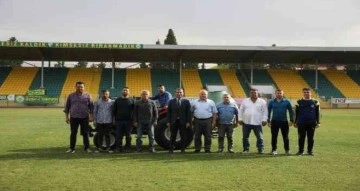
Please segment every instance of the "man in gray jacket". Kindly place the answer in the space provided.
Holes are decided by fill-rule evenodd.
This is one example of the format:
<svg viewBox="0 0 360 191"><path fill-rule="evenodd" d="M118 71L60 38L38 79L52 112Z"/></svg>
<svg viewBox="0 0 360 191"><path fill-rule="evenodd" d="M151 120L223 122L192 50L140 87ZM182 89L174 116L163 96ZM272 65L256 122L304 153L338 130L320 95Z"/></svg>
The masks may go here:
<svg viewBox="0 0 360 191"><path fill-rule="evenodd" d="M137 131L136 150L137 152L141 152L142 148L142 142L141 138L142 138L143 131L147 131L149 140L149 152L156 152L154 146L154 128L157 124L158 114L157 108L155 104L152 100L149 99L149 90L143 90L141 94L141 99L135 104L134 115L134 126L137 127Z"/></svg>

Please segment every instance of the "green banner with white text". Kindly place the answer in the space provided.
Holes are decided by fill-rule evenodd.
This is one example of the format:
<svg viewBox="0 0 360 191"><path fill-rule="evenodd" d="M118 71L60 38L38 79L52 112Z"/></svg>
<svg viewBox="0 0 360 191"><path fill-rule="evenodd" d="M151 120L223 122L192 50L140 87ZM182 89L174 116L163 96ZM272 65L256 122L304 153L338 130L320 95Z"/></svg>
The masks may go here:
<svg viewBox="0 0 360 191"><path fill-rule="evenodd" d="M0 47L29 47L50 48L87 48L108 49L140 49L144 48L142 44L117 44L97 43L78 43L58 42L21 42L15 41L17 42L4 41L0 41Z"/></svg>

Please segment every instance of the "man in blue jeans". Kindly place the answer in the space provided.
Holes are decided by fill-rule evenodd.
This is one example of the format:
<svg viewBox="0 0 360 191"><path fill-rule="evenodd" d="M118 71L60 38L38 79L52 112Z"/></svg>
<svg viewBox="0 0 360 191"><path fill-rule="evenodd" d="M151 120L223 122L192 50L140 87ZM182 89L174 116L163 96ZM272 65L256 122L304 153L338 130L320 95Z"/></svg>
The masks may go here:
<svg viewBox="0 0 360 191"><path fill-rule="evenodd" d="M115 119L116 131L116 147L115 151L117 152L121 152L123 151L122 142L124 135L126 136L126 143L124 149L125 152L129 152L131 148L131 135L133 119L133 113L135 102L132 98L129 97L129 95L130 91L128 87L124 87L122 90L122 96L116 99L114 104L113 107L113 115Z"/></svg>
<svg viewBox="0 0 360 191"><path fill-rule="evenodd" d="M158 113L157 107L153 101L149 99L149 91L147 90L143 90L141 94L141 98L137 103L136 101L134 112L134 126L137 127L137 132L136 149L137 153L142 151L142 142L141 138L144 130L148 133L149 143L149 152L153 153L157 151L155 150L154 145L154 127L157 125Z"/></svg>
<svg viewBox="0 0 360 191"><path fill-rule="evenodd" d="M264 153L263 135L262 132L262 126L267 125L268 111L265 100L258 97L259 94L257 89L251 88L250 91L250 98L244 99L240 106L239 113L239 124L243 126L243 154L248 154L250 145L249 140L249 136L252 129L257 139L257 147L259 155Z"/></svg>

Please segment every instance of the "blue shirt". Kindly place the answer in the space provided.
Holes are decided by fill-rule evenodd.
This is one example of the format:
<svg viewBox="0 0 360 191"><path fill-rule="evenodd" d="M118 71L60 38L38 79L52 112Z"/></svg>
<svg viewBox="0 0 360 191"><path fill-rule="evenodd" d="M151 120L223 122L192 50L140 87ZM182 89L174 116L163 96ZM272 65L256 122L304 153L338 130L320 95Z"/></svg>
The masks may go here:
<svg viewBox="0 0 360 191"><path fill-rule="evenodd" d="M113 102L110 98L106 101L100 98L95 104L94 111L94 123L103 124L112 123L112 108Z"/></svg>
<svg viewBox="0 0 360 191"><path fill-rule="evenodd" d="M288 100L284 98L279 101L281 102L278 102L276 98L272 100L271 100L268 105L268 119L270 120L271 111L273 114L271 119L277 121L287 121L287 110L289 113L291 122L294 122L294 116L291 104Z"/></svg>
<svg viewBox="0 0 360 191"><path fill-rule="evenodd" d="M169 100L172 99L172 95L169 92L165 91L164 93L160 94L160 93L153 97L152 100L158 100L160 104L161 108L162 107L166 105L168 105Z"/></svg>
<svg viewBox="0 0 360 191"><path fill-rule="evenodd" d="M218 113L215 103L212 100L208 99L205 101L199 99L194 101L192 106L191 108L191 112L193 112L193 116L196 118L201 119L206 119L212 117L214 113Z"/></svg>
<svg viewBox="0 0 360 191"><path fill-rule="evenodd" d="M234 117L237 117L238 115L238 109L236 105L237 104L231 103L226 103L228 104L221 103L217 105L218 115L219 123L222 124L233 124L234 122Z"/></svg>

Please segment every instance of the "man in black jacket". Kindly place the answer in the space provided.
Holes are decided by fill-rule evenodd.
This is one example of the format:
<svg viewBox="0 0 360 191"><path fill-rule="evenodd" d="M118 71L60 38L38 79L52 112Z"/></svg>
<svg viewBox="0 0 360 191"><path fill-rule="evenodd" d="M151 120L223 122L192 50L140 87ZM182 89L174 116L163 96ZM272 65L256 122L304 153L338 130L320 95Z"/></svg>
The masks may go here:
<svg viewBox="0 0 360 191"><path fill-rule="evenodd" d="M183 96L183 89L181 88L177 88L176 91L176 98L170 100L168 105L167 120L167 125L170 129L171 131L171 135L169 149L169 153L173 153L174 145L176 138L178 130L180 131L181 143L180 142L181 147L180 148L182 153L184 153L186 148L185 149L187 140L186 133L186 128L190 128L191 118L191 114L190 110L191 106L189 100L182 98Z"/></svg>
<svg viewBox="0 0 360 191"><path fill-rule="evenodd" d="M297 155L301 155L300 156L304 154L304 146L306 135L307 137L308 146L307 150L309 155L313 156L313 152L314 138L315 128L318 128L320 125L320 106L318 101L316 100L311 98L311 92L309 88L303 88L303 98L298 100L295 107L295 125L298 129L299 141L298 139L299 149Z"/></svg>
<svg viewBox="0 0 360 191"><path fill-rule="evenodd" d="M114 104L113 107L113 115L115 119L116 131L116 151L118 152L122 152L122 141L125 134L126 137L125 152L126 152L130 151L131 147L131 141L132 121L133 113L135 102L132 98L129 97L129 88L125 86L122 90L122 96L116 99Z"/></svg>

